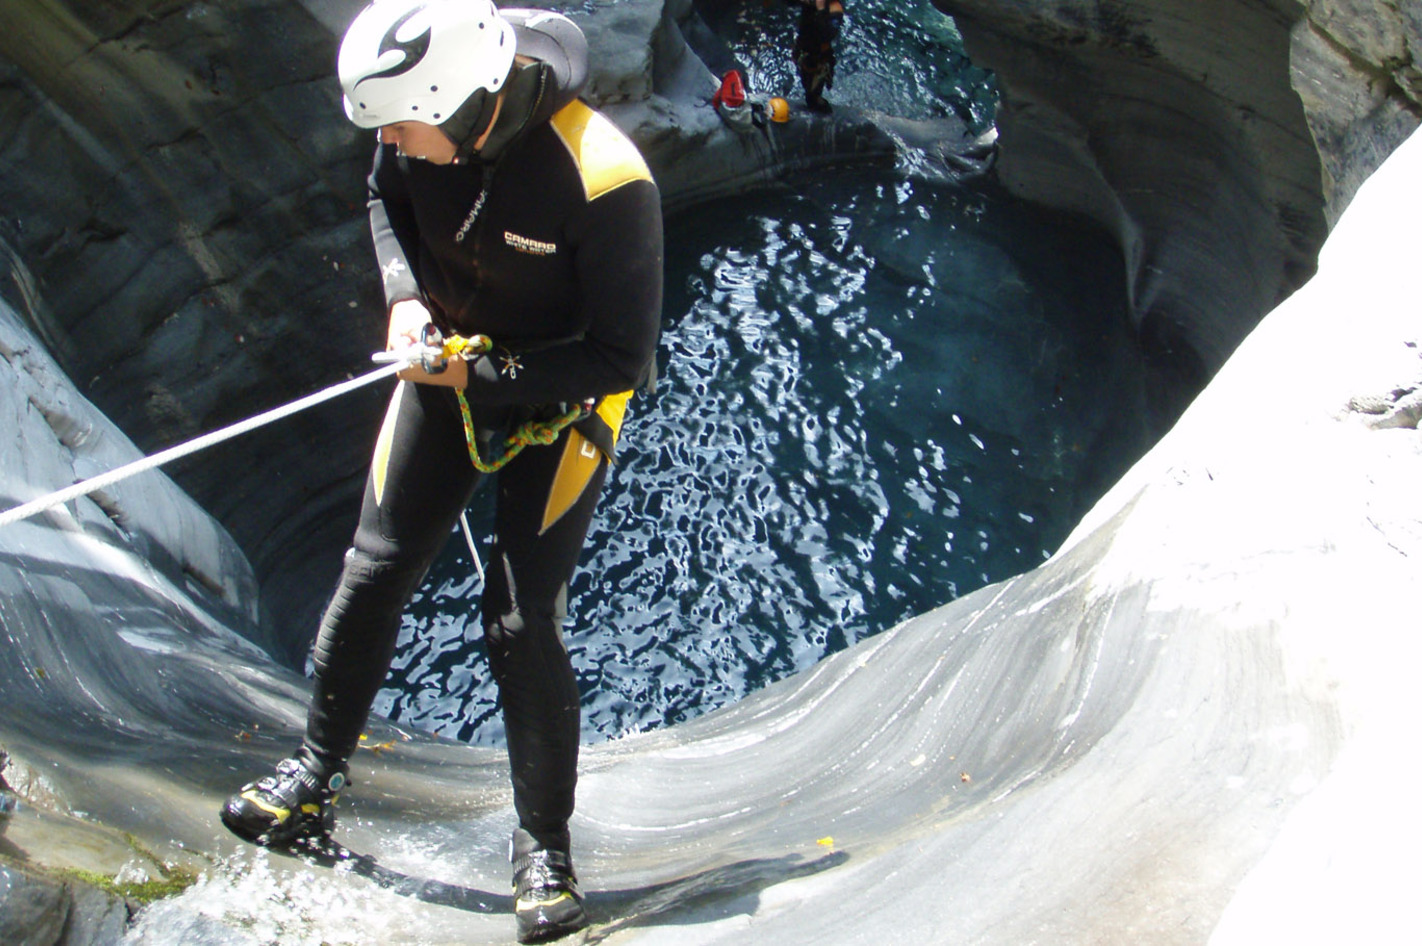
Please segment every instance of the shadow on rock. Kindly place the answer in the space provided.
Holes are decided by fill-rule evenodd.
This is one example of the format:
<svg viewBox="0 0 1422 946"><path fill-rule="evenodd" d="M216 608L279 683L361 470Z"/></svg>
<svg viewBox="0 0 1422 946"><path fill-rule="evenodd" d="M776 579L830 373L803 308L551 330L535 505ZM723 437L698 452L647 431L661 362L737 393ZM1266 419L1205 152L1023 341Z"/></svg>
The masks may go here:
<svg viewBox="0 0 1422 946"><path fill-rule="evenodd" d="M843 865L850 858L846 852L834 852L807 862L799 855L741 861L665 882L635 888L586 891L586 905L593 924L585 942L596 943L615 932L640 926L686 925L717 920L730 915L754 913L757 897L764 889ZM487 914L512 912L512 896L410 875L380 864L373 855L358 853L329 838L309 840L287 848L272 848L273 853L294 857L314 866L344 869L398 895L468 912Z"/></svg>
<svg viewBox="0 0 1422 946"><path fill-rule="evenodd" d="M741 861L662 883L631 889L587 892L586 905L594 925L585 941L595 943L620 930L642 926L667 925L689 925L717 920L737 914L750 915L755 912L759 894L768 888L843 865L850 858L846 852L834 852L807 862L799 855Z"/></svg>
<svg viewBox="0 0 1422 946"><path fill-rule="evenodd" d="M310 865L344 869L357 876L364 877L383 889L424 902L469 912L486 914L512 912L512 897L431 879L416 877L380 864L373 855L358 853L328 837L303 841L286 848L270 847L273 853L294 857Z"/></svg>

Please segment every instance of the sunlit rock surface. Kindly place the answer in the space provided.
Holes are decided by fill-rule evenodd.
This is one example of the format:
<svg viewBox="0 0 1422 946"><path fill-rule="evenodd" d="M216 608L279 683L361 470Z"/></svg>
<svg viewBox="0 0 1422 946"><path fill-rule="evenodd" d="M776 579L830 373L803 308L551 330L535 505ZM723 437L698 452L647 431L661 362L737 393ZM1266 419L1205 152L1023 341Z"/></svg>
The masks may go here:
<svg viewBox="0 0 1422 946"><path fill-rule="evenodd" d="M1219 15L1273 24L1248 40L1272 66L1186 88L1167 76L1191 123L1229 136L1229 179L1198 178L1242 197L1241 228L1210 229L1229 201L1148 200L1177 159L1142 147L1116 153L1128 187L1089 188L1063 171L1062 194L1117 195L1127 255L1148 247L1173 269L1138 269L1141 302L1202 294L1199 325L1169 306L1200 364L1229 361L1176 429L1102 501L1050 563L912 621L715 716L586 751L576 848L601 942L1375 942L1408 928L1418 869L1390 857L1419 845L1412 762L1422 467L1413 403L1422 378L1412 266L1422 143L1414 138L1352 197L1358 183L1415 123L1415 68L1393 55L1417 16L1384 4L1358 6L1394 20L1363 37L1344 27L1361 21L1280 4L1220 6ZM289 749L303 720L307 684L247 642L283 643L273 629L326 586L315 553L346 541L375 395L219 452L177 475L236 541L157 475L0 531L0 740L21 808L1 821L0 942L29 935L103 942L127 908L54 870L73 867L138 880L198 872L196 888L139 914L132 943L508 942L506 845L512 815L503 756L374 725L343 806L341 840L359 854L332 867L267 856L230 841L213 817L223 795ZM358 4L105 5L49 1L0 9L0 113L11 133L0 145L1 226L13 312L0 321L0 404L12 442L0 459L5 506L138 455L62 376L65 372L147 450L336 379L363 359L373 333L358 187L367 155L340 125L329 73L336 33ZM636 54L668 35L657 5L617 4L610 14L630 58L596 86L654 155L674 156L676 139L754 153L692 104L696 63ZM1019 168L1042 166L1062 96L1045 78L1036 129L1021 99L1002 140ZM1055 39L1014 37L1015 4L991 28L1006 85ZM1081 102L1114 100L1098 87L1144 66L1099 59L1077 67ZM1285 93L1321 61L1300 53L1319 43L1354 70L1324 70L1335 87ZM1308 267L1326 220L1339 220L1315 276L1229 353ZM1249 289L1222 263L1216 241L1266 263ZM1318 191L1268 230L1257 208L1296 206L1289 194L1306 192L1310 133ZM1265 101L1268 128L1241 133L1236 102ZM290 436L314 445L306 464L270 463ZM1388 54L1384 83L1354 50L1375 39ZM1154 5L1110 4L1106 35ZM331 312L350 312L350 334L329 331Z"/></svg>

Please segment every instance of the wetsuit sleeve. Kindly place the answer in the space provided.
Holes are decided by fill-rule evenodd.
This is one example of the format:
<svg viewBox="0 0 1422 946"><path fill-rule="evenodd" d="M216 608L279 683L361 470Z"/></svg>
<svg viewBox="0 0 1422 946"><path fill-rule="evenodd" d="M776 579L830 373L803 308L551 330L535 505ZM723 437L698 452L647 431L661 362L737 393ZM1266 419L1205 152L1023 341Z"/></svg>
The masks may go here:
<svg viewBox="0 0 1422 946"><path fill-rule="evenodd" d="M412 266L417 229L410 203L392 146L378 145L368 181L368 203L370 222L376 257L383 283L388 312L399 301L422 298Z"/></svg>
<svg viewBox="0 0 1422 946"><path fill-rule="evenodd" d="M518 355L518 369L510 371L497 352L473 364L467 391L472 400L504 404L573 401L632 390L646 380L655 352L660 328L663 282L663 241L660 199L654 182L638 178L591 199L572 229L580 310L574 322L582 327L581 336L573 341Z"/></svg>

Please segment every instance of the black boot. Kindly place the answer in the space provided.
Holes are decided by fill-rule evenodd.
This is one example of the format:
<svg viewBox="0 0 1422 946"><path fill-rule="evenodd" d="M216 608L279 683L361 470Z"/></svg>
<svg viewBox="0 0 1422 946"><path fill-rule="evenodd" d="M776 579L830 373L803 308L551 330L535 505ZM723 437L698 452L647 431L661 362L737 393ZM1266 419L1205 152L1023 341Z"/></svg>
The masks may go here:
<svg viewBox="0 0 1422 946"><path fill-rule="evenodd" d="M347 769L343 766L327 769L318 764L304 751L277 764L275 773L249 783L228 799L221 811L221 819L228 829L245 840L264 846L282 847L303 839L316 839L328 836L334 826L334 804L348 782Z"/></svg>
<svg viewBox="0 0 1422 946"><path fill-rule="evenodd" d="M545 846L526 830L519 828L514 832L511 850L518 941L523 944L547 942L579 930L589 924L568 850Z"/></svg>

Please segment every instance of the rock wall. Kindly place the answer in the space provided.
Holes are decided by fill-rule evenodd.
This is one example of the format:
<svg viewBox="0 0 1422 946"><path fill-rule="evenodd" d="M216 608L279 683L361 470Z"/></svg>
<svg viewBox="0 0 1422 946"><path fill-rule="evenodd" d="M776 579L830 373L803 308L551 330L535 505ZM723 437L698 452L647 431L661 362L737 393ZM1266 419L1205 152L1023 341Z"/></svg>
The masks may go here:
<svg viewBox="0 0 1422 946"><path fill-rule="evenodd" d="M298 4L45 0L0 8L0 120L10 132L0 144L0 242L11 265L4 291L82 390L147 452L186 439L346 377L382 334L378 288L368 277L361 182L371 146L326 117L341 110L330 77L335 48L331 33ZM350 497L361 481L379 395L372 391L336 408L293 419L284 431L259 432L171 468L189 492L230 527L280 608L310 597L313 582L330 582L329 550L348 540L353 518Z"/></svg>
<svg viewBox="0 0 1422 946"><path fill-rule="evenodd" d="M995 70L1000 90L1001 180L1023 197L1086 213L1116 234L1124 251L1136 324L1148 353L1188 397L1214 373L1258 320L1311 275L1320 242L1363 178L1419 124L1417 3L1319 1L1305 8L1291 0L1081 0L1047 5L1028 0L937 0L936 6L955 17L976 64ZM1184 404L1165 400L1159 406L1160 420L1168 422Z"/></svg>
<svg viewBox="0 0 1422 946"><path fill-rule="evenodd" d="M1305 18L1298 23L1292 34L1291 74L1320 156L1324 175L1325 213L1331 226L1349 203L1360 185L1422 121L1422 4L1412 0L1310 0Z"/></svg>
<svg viewBox="0 0 1422 946"><path fill-rule="evenodd" d="M134 574L199 598L214 620L253 636L258 617L258 587L246 557L227 532L167 477L151 470L94 491L86 497L49 508L28 519L6 525L0 540L0 561L26 574L32 585L77 580L67 546L78 537L92 558L79 572L99 571L107 547L118 549L129 564L118 566L116 552L108 564L114 572ZM0 386L0 427L8 439L0 469L0 492L6 509L42 497L54 489L125 466L140 456L123 432L74 389L56 362L21 322L12 308L0 301L0 367L5 381ZM21 700L24 686L13 681L3 688L8 700ZM19 613L0 611L0 625L24 623ZM128 620L120 614L113 623L124 626ZM69 642L53 641L51 645L61 650Z"/></svg>
<svg viewBox="0 0 1422 946"><path fill-rule="evenodd" d="M954 0L937 5L956 19L974 63L994 70L999 84L1000 178L1022 197L1085 213L1115 234L1123 247L1133 318L1153 364L1192 393L1216 370L1256 320L1306 280L1325 232L1318 162L1297 97L1289 84L1290 2L1259 0L1244 3L1189 0L1041 3ZM1157 412L1166 424L1182 405L1163 402Z"/></svg>

